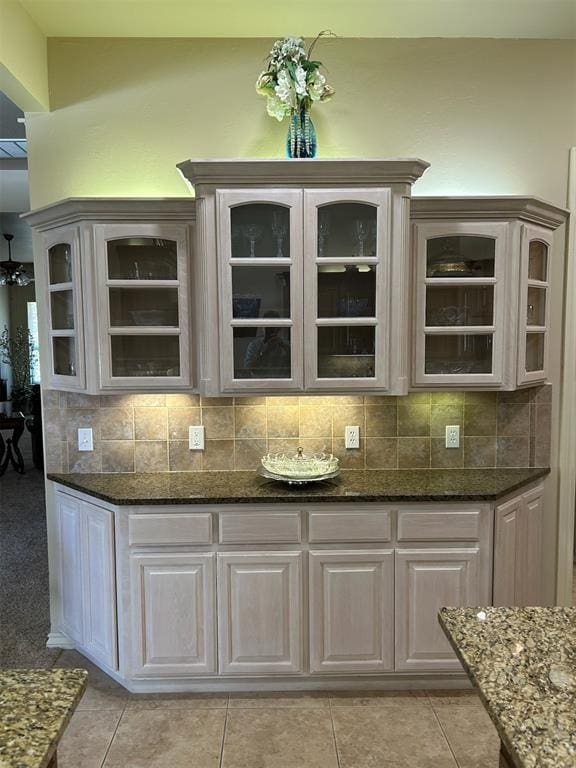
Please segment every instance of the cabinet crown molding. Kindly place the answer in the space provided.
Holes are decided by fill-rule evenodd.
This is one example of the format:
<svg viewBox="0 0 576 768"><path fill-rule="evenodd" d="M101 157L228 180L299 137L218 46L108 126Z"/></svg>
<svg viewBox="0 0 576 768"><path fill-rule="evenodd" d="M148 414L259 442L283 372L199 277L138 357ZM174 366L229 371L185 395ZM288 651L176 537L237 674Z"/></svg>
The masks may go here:
<svg viewBox="0 0 576 768"><path fill-rule="evenodd" d="M452 221L456 218L464 220L502 220L519 219L526 222L555 229L562 225L568 219L569 211L539 198L531 196L429 196L424 197L412 197L410 207L410 220L444 220L448 215Z"/></svg>
<svg viewBox="0 0 576 768"><path fill-rule="evenodd" d="M197 195L202 193L202 187L266 186L321 186L325 185L354 186L384 186L392 184L411 184L420 178L430 164L418 158L362 159L345 159L218 159L214 160L192 159L179 163L177 167L185 178L196 190Z"/></svg>
<svg viewBox="0 0 576 768"><path fill-rule="evenodd" d="M81 197L83 198L69 198L28 212L21 215L31 226L40 230L89 221L148 221L155 218L164 221L184 221L192 224L196 218L196 208L195 201L192 197L155 198Z"/></svg>

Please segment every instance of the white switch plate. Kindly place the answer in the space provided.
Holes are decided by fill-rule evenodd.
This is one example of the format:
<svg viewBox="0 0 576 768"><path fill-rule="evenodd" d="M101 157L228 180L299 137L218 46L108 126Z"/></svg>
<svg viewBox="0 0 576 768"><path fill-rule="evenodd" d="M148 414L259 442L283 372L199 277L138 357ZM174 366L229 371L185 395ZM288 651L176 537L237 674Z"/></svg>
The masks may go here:
<svg viewBox="0 0 576 768"><path fill-rule="evenodd" d="M205 446L204 430L204 426L189 426L189 450L204 450Z"/></svg>
<svg viewBox="0 0 576 768"><path fill-rule="evenodd" d="M458 448L460 445L460 429L459 425L447 425L445 429L445 448Z"/></svg>
<svg viewBox="0 0 576 768"><path fill-rule="evenodd" d="M93 430L90 428L78 428L78 451L93 451Z"/></svg>
<svg viewBox="0 0 576 768"><path fill-rule="evenodd" d="M359 426L345 426L345 448L350 449L357 449L360 447L359 443L360 437L359 430Z"/></svg>

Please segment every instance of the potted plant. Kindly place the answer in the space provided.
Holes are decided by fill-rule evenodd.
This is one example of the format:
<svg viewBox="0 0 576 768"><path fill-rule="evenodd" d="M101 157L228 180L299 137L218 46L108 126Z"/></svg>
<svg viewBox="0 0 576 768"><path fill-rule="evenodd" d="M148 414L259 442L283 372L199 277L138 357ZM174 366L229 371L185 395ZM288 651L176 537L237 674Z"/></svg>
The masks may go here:
<svg viewBox="0 0 576 768"><path fill-rule="evenodd" d="M0 353L2 362L9 366L12 376L11 394L10 399L13 411L27 413L29 409L29 402L32 394L31 369L36 357L36 352L32 337L28 329L21 326L17 328L14 336L11 336L6 325L0 336Z"/></svg>

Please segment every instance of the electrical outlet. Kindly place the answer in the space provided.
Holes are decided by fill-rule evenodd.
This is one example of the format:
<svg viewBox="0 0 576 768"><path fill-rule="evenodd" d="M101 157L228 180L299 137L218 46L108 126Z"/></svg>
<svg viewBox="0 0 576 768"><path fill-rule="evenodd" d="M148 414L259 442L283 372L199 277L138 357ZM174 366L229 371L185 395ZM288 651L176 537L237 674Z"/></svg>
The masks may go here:
<svg viewBox="0 0 576 768"><path fill-rule="evenodd" d="M204 430L204 426L189 426L189 450L204 450L205 446Z"/></svg>
<svg viewBox="0 0 576 768"><path fill-rule="evenodd" d="M359 426L345 426L345 448L350 449L358 449L360 446L359 439L360 441Z"/></svg>
<svg viewBox="0 0 576 768"><path fill-rule="evenodd" d="M458 448L460 445L460 429L459 425L453 425L449 426L447 425L445 429L445 448Z"/></svg>
<svg viewBox="0 0 576 768"><path fill-rule="evenodd" d="M90 428L78 428L78 451L93 451L93 430Z"/></svg>

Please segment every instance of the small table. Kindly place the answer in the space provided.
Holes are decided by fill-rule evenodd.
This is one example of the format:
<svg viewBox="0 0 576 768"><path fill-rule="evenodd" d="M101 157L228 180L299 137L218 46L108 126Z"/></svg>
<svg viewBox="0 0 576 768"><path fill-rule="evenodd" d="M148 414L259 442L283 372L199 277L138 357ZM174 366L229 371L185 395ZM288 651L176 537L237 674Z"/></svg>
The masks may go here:
<svg viewBox="0 0 576 768"><path fill-rule="evenodd" d="M18 446L19 441L24 431L25 423L24 417L20 416L14 417L0 418L0 478L5 472L10 463L15 471L21 474L25 471L23 457ZM11 431L12 435L5 440L2 434L3 431Z"/></svg>

